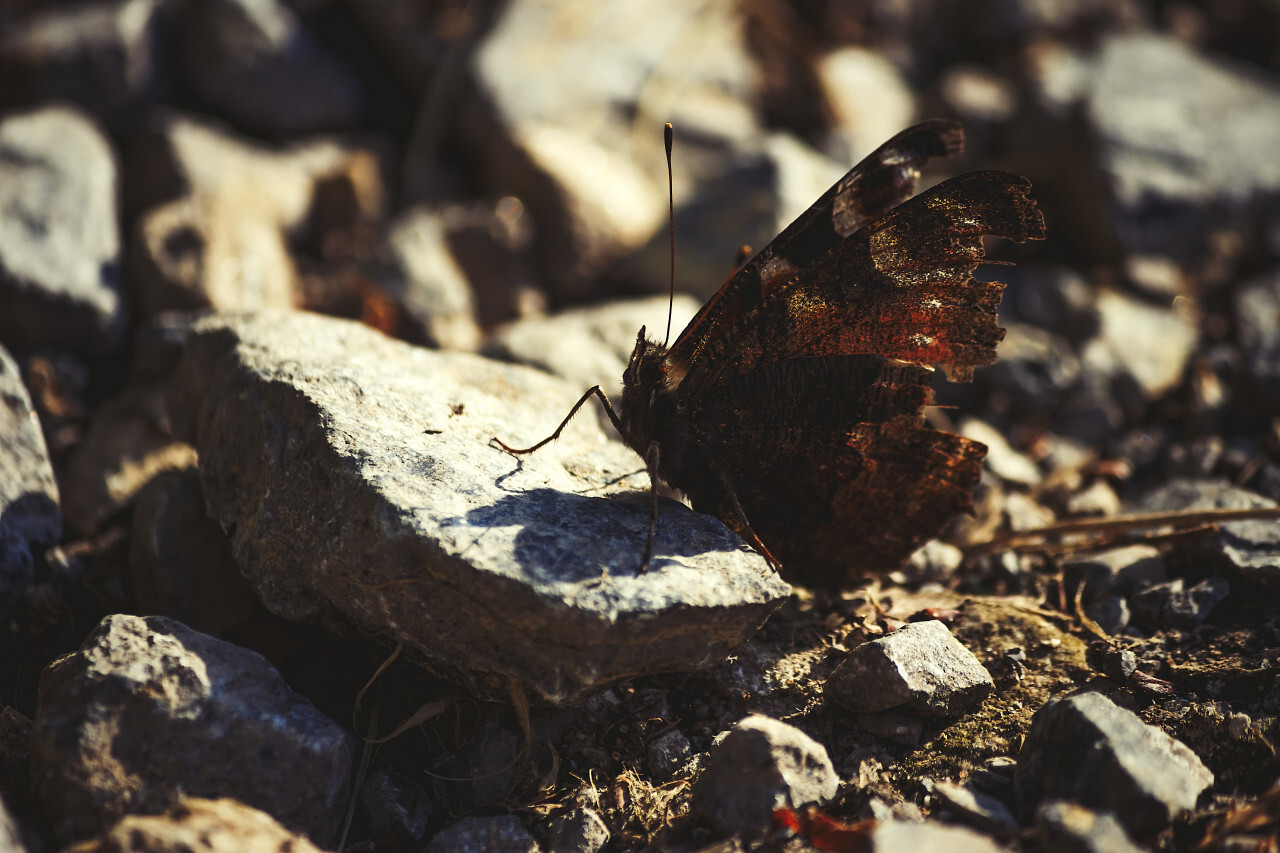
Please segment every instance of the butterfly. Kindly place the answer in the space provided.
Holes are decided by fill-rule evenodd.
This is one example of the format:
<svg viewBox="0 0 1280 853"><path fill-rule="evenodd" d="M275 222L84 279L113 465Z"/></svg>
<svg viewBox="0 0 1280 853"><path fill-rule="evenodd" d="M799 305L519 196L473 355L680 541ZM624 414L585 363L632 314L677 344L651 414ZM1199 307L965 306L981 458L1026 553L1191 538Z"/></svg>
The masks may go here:
<svg viewBox="0 0 1280 853"><path fill-rule="evenodd" d="M495 439L498 446L512 455L532 452L553 440L587 400L597 397L625 442L644 459L649 473L686 495L695 510L717 516L791 581L835 587L851 578L895 569L957 514L970 512L986 446L925 425L935 366L952 381L969 381L976 366L992 364L1003 333L995 316L1004 284L972 278L984 256L984 235L1020 242L1044 237L1044 222L1025 178L996 170L962 174L913 196L924 164L963 150L963 130L957 122L933 119L903 130L866 157L724 284L669 347L648 339L642 327L623 376L623 391L616 411L598 385L585 393L551 437L519 451ZM656 485L642 568L648 567L657 513Z"/></svg>

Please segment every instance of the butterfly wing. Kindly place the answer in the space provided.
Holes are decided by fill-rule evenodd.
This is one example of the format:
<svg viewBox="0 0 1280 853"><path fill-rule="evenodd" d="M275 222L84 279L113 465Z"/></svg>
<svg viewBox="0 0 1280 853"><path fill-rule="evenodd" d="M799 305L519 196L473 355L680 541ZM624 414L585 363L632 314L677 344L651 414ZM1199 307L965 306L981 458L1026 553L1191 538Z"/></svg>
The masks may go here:
<svg viewBox="0 0 1280 853"><path fill-rule="evenodd" d="M739 378L695 415L752 528L792 578L818 583L836 583L854 574L886 571L897 567L949 519L972 508L971 494L979 479L986 448L977 442L925 427L923 412L931 400L930 369L868 354L794 359L771 364ZM695 509L716 513L737 530L726 493L710 477L688 492Z"/></svg>
<svg viewBox="0 0 1280 853"><path fill-rule="evenodd" d="M734 275L709 300L672 345L670 358L673 362L687 364L697 361L706 342L716 337L720 329L733 324L783 282L839 244L846 237L912 196L923 166L931 159L955 154L963 149L963 130L958 122L931 119L900 132L867 156Z"/></svg>
<svg viewBox="0 0 1280 853"><path fill-rule="evenodd" d="M717 471L686 488L694 505L740 527L729 504L735 496L753 530L793 576L829 583L856 573L893 569L955 514L969 510L986 449L981 444L925 427L923 412L931 400L929 364L941 365L953 379L969 379L975 366L992 362L1002 333L994 316L1003 285L971 278L983 256L983 237L990 234L1018 241L1043 237L1043 221L1023 178L998 172L979 172L952 179L880 216L772 289L732 323L721 323L685 370L677 393Z"/></svg>
<svg viewBox="0 0 1280 853"><path fill-rule="evenodd" d="M732 324L722 324L716 336L704 342L697 362L688 366L683 379L695 388L713 388L765 364L797 357L870 353L909 362L942 366L953 381L970 380L974 367L992 363L1004 331L997 326L996 311L1004 285L971 278L984 256L983 237L990 234L1019 242L1043 237L1045 224L1024 177L989 171L965 174L942 183L886 213L777 286Z"/></svg>

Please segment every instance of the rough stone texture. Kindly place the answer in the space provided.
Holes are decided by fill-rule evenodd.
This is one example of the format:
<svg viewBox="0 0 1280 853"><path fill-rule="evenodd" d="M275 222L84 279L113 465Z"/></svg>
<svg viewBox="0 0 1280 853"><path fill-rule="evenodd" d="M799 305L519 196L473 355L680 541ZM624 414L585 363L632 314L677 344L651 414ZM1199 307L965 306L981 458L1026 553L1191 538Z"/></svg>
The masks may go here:
<svg viewBox="0 0 1280 853"><path fill-rule="evenodd" d="M1198 556L1208 559L1248 582L1270 591L1280 590L1280 520L1263 520L1221 523L1217 533L1196 541L1204 544ZM1276 502L1257 494L1220 481L1208 480L1175 480L1147 494L1135 509L1141 512L1267 507L1277 507Z"/></svg>
<svg viewBox="0 0 1280 853"><path fill-rule="evenodd" d="M999 853L1002 849L994 839L964 827L946 825L934 822L921 822L888 819L880 820L871 832L869 842L865 849L866 853L902 853L906 851L945 851L949 853Z"/></svg>
<svg viewBox="0 0 1280 853"><path fill-rule="evenodd" d="M320 853L320 848L304 837L289 831L269 815L232 799L208 799L186 796L161 815L127 815L100 836L68 847L64 853L286 853Z"/></svg>
<svg viewBox="0 0 1280 853"><path fill-rule="evenodd" d="M388 296L396 302L404 316L403 336L414 342L445 349L474 350L478 345L481 337L476 318L474 299L466 275L455 260L448 242L445 225L439 213L427 207L410 209L393 223L388 233L376 275Z"/></svg>
<svg viewBox="0 0 1280 853"><path fill-rule="evenodd" d="M126 813L161 813L181 794L211 797L229 796L267 812L287 826L326 845L335 839L347 800L354 744L346 733L289 688L261 655L198 633L166 617L105 616L79 650L52 663L42 673L33 730L31 762L32 786L59 839L67 843L101 832Z"/></svg>
<svg viewBox="0 0 1280 853"><path fill-rule="evenodd" d="M0 40L0 77L6 84L0 87L0 107L12 107L66 99L93 113L116 133L126 134L147 108L164 96L164 76L160 54L167 4L158 0L118 0L114 2L89 2L51 8L31 15L8 29Z"/></svg>
<svg viewBox="0 0 1280 853"><path fill-rule="evenodd" d="M236 561L268 608L287 619L320 624L336 632L386 636L435 671L485 696L506 697L513 678L534 697L558 704L579 700L612 680L653 671L697 669L715 663L752 633L786 596L790 588L717 520L664 500L649 572L637 574L648 528L648 483L641 460L619 443L608 441L590 418L576 418L558 442L517 461L489 444L493 436L529 445L556 427L582 391L536 371L460 353L445 354L408 346L353 323L299 314L264 314L241 318L214 317L195 326L176 383L175 422L198 446L204 492L212 513L230 533Z"/></svg>
<svg viewBox="0 0 1280 853"><path fill-rule="evenodd" d="M1164 254L1180 260L1205 247L1208 234L1230 222L1238 223L1280 206L1280 163L1268 155L1280 130L1280 90L1256 75L1200 55L1174 38L1148 33L1135 33L1108 38L1082 78L1084 110L1100 159L1099 166L1108 185L1117 237L1128 252Z"/></svg>
<svg viewBox="0 0 1280 853"><path fill-rule="evenodd" d="M646 750L647 767L654 778L663 782L670 780L689 762L692 756L692 746L685 734L678 729L673 729L649 741Z"/></svg>
<svg viewBox="0 0 1280 853"><path fill-rule="evenodd" d="M178 53L188 86L217 114L224 115L249 130L269 136L275 136L350 128L356 124L363 112L364 97L360 81L349 68L303 27L287 4L273 0L192 0L184 10Z"/></svg>
<svg viewBox="0 0 1280 853"><path fill-rule="evenodd" d="M857 712L877 712L900 707L922 714L939 717L956 716L986 698L994 686L991 676L974 655L957 640L942 622L935 620L908 624L886 636L856 647L827 679L823 692L828 701Z"/></svg>
<svg viewBox="0 0 1280 853"><path fill-rule="evenodd" d="M132 588L140 613L172 617L201 632L219 636L247 619L257 599L235 564L225 532L207 514L197 472L190 470L166 471L154 476L138 494L134 508L129 563Z"/></svg>
<svg viewBox="0 0 1280 853"><path fill-rule="evenodd" d="M319 236L306 233L313 221L344 222L371 221L381 213L384 191L375 154L367 150L323 140L295 144L285 150L270 150L236 136L209 121L174 112L163 112L139 135L130 152L125 208L138 216L130 259L140 311L145 317L162 310L214 307L228 312L293 306L296 274L285 236ZM327 202L333 209L319 209Z"/></svg>
<svg viewBox="0 0 1280 853"><path fill-rule="evenodd" d="M575 807L562 811L552 819L543 840L543 847L556 853L599 853L609 841L611 834L607 825L598 811L588 807Z"/></svg>
<svg viewBox="0 0 1280 853"><path fill-rule="evenodd" d="M0 620L20 600L33 574L37 552L58 542L62 533L62 516L58 491L42 431L30 397L23 383L18 366L6 350L0 345L0 453Z"/></svg>
<svg viewBox="0 0 1280 853"><path fill-rule="evenodd" d="M713 749L706 768L695 783L691 806L722 833L755 839L770 829L774 810L783 807L797 808L808 803L824 803L835 795L839 781L825 748L797 728L765 716L754 714L743 719Z"/></svg>
<svg viewBox="0 0 1280 853"><path fill-rule="evenodd" d="M153 477L162 471L195 467L195 452L190 445L176 441L160 427L164 420L162 390L158 385L131 387L100 406L95 413L84 441L74 450L60 476L67 524L80 535L91 535L107 519L122 510Z"/></svg>
<svg viewBox="0 0 1280 853"><path fill-rule="evenodd" d="M466 818L441 830L422 853L539 853L540 847L515 815L479 817Z"/></svg>
<svg viewBox="0 0 1280 853"><path fill-rule="evenodd" d="M125 331L125 309L121 294L117 170L114 154L102 132L85 115L68 107L48 107L9 116L0 121L0 342L15 350L54 345L82 353L101 354L117 348Z"/></svg>
<svg viewBox="0 0 1280 853"><path fill-rule="evenodd" d="M1094 811L1066 800L1049 800L1040 804L1035 814L1037 837L1046 853L1141 853L1145 849L1135 844L1113 813L1106 811Z"/></svg>
<svg viewBox="0 0 1280 853"><path fill-rule="evenodd" d="M1159 830L1184 811L1193 808L1200 793L1213 782L1213 775L1189 748L1096 692L1084 692L1065 699L1050 701L1036 713L1019 756L1014 788L1023 818L1029 820L1042 800L1059 798L1071 800L1087 807L1114 811L1129 832L1140 838Z"/></svg>

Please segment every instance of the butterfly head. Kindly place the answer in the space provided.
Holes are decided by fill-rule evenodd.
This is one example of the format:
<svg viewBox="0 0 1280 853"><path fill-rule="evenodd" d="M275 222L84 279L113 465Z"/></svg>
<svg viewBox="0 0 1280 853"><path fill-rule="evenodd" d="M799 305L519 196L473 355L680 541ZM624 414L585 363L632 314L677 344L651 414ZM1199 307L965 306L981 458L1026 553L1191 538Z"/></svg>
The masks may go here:
<svg viewBox="0 0 1280 853"><path fill-rule="evenodd" d="M656 388L666 384L667 374L666 355L668 350L664 346L647 338L645 326L640 328L637 337L637 341L623 375L623 387L638 388Z"/></svg>

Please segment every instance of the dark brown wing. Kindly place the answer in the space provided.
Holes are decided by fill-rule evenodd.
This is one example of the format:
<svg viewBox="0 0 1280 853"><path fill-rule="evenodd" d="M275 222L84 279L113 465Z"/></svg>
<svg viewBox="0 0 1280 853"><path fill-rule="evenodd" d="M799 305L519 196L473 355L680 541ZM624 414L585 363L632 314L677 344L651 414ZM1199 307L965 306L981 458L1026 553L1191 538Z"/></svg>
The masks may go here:
<svg viewBox="0 0 1280 853"><path fill-rule="evenodd" d="M973 280L972 275L984 256L982 237L989 234L1020 242L1044 237L1043 216L1029 195L1030 183L1017 175L988 171L955 177L904 203L858 231L773 290L735 322L704 342L697 361L689 365L681 382L683 395L703 394L770 363L798 357L868 353L916 363L942 366L952 380L970 380L974 367L995 361L995 345L1004 337L995 320L1003 283Z"/></svg>
<svg viewBox="0 0 1280 853"><path fill-rule="evenodd" d="M959 123L945 120L929 120L898 133L852 169L722 286L687 326L671 347L670 361L688 365L697 360L705 343L715 337L720 329L732 325L782 283L863 226L912 196L922 167L931 159L957 153L963 149L963 132Z"/></svg>
<svg viewBox="0 0 1280 853"><path fill-rule="evenodd" d="M923 413L931 398L929 364L942 365L953 379L969 379L975 366L995 361L995 345L1003 336L994 315L1003 285L971 278L983 256L984 234L1021 241L1043 237L1043 220L1024 178L997 172L979 172L952 179L882 215L777 286L755 306L704 343L698 359L683 373L677 394L717 471L687 490L695 507L736 525L730 488L755 532L792 577L831 585L853 574L892 570L956 514L969 510L986 448L978 443L925 427Z"/></svg>
<svg viewBox="0 0 1280 853"><path fill-rule="evenodd" d="M894 569L956 514L972 510L971 494L980 477L985 446L961 437L928 429L922 415L931 398L931 369L868 354L794 359L773 363L737 378L691 411L702 437L754 529L792 579L832 586L852 576ZM695 509L717 515L736 529L735 514L719 477L707 476L688 491Z"/></svg>

